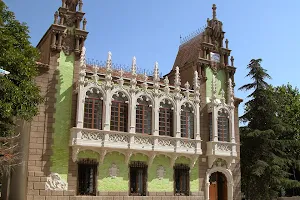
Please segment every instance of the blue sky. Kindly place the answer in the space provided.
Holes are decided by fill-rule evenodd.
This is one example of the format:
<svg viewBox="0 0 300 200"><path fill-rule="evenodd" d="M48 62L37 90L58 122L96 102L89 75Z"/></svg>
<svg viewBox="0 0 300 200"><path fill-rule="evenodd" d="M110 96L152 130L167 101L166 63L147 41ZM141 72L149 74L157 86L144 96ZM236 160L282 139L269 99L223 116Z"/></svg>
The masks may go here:
<svg viewBox="0 0 300 200"><path fill-rule="evenodd" d="M223 28L229 41L229 47L232 51L237 69L235 76L236 87L236 97L246 98L247 93L237 90L237 88L251 81L245 77L247 65L252 58L263 58L262 66L267 69L272 78L269 82L274 85L281 85L289 82L294 86L300 87L299 74L299 61L300 27L299 23L300 15L298 11L300 4L299 0L276 1L272 0L253 0L249 1L235 0L189 0L185 1L173 0L152 0L148 1L142 0L84 0L83 9L88 20L87 29L90 33L86 42L87 57L99 60L106 60L107 52L111 50L113 57L113 62L130 65L132 57L136 55L138 67L152 70L156 60L159 64L160 70L163 74L168 73L172 67L175 60L180 42L180 35L185 36L206 24L207 17L212 18L212 3L217 4L217 18L223 22ZM19 20L27 23L30 29L31 43L35 46L53 21L53 14L61 4L61 0L4 0ZM241 105L240 115L243 109Z"/></svg>

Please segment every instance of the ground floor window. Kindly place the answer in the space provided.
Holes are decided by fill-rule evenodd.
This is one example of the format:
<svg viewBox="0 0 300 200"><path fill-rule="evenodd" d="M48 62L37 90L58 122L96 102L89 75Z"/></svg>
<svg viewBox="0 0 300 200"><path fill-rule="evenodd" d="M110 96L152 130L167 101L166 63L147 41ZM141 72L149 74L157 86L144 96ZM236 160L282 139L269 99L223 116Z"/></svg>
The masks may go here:
<svg viewBox="0 0 300 200"><path fill-rule="evenodd" d="M92 159L83 159L79 161L78 162L78 195L85 195L96 196L96 194L97 186L96 188L97 172L98 164L96 160Z"/></svg>
<svg viewBox="0 0 300 200"><path fill-rule="evenodd" d="M135 196L146 196L146 191L147 191L146 187L147 179L147 166L144 162L134 161L136 162L132 162L129 167L130 167L130 195Z"/></svg>
<svg viewBox="0 0 300 200"><path fill-rule="evenodd" d="M176 164L174 167L174 185L175 195L179 195L188 196L189 194L189 186L190 178L189 173L190 169L188 165L180 164Z"/></svg>

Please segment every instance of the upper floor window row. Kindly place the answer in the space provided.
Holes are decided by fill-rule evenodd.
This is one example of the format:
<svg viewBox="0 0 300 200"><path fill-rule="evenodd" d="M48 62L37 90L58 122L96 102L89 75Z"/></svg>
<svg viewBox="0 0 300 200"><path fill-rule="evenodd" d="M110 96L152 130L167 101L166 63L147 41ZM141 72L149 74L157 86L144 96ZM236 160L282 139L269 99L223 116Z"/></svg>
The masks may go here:
<svg viewBox="0 0 300 200"><path fill-rule="evenodd" d="M176 129L174 121L175 114L174 105L169 101L160 101L158 119L155 119L155 115L152 103L147 96L140 96L133 107L135 110L135 133L152 134L155 120L157 120L159 125L159 135L175 137L175 131ZM84 128L99 129L103 128L104 111L106 106L100 93L87 93L84 106ZM113 94L113 97L110 106L110 130L115 131L128 132L129 122L129 115L130 111L127 96L120 93ZM194 124L195 116L193 107L188 103L186 103L181 106L180 113L180 123L179 125L182 137L194 139Z"/></svg>

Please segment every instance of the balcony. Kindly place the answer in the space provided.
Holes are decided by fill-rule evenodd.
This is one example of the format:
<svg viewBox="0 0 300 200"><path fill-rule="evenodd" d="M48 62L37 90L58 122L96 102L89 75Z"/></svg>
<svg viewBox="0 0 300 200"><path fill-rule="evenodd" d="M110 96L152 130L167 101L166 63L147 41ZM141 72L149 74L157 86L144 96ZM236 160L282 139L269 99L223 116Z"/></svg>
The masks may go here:
<svg viewBox="0 0 300 200"><path fill-rule="evenodd" d="M195 159L202 154L201 145L201 140L190 139L184 138L177 138L165 136L156 136L144 134L122 132L110 131L99 130L95 129L77 128L72 128L71 131L70 146L74 147L73 148L73 158L74 162L77 159L76 154L81 150L94 150L99 152L102 151L112 151L116 150L120 152L127 152L131 153L138 152L150 155L163 154L172 157L181 155Z"/></svg>
<svg viewBox="0 0 300 200"><path fill-rule="evenodd" d="M235 158L237 157L236 147L236 143L227 142L215 141L210 141L208 142L207 143L207 149L208 163L209 167L213 167L212 166L217 159L221 159L226 161L228 167L233 163L235 162Z"/></svg>

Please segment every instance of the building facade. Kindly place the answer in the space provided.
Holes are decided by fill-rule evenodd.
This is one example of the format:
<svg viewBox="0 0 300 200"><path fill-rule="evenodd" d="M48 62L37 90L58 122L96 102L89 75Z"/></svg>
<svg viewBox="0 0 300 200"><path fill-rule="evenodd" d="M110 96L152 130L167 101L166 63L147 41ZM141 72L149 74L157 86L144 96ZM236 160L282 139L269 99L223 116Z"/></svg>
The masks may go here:
<svg viewBox="0 0 300 200"><path fill-rule="evenodd" d="M24 140L24 159L29 161L12 177L11 188L17 185L25 189L19 194L11 191L12 199L25 199L16 196L26 196L27 200L36 199L69 199L97 199L125 200L146 199L157 200L168 199L237 200L241 199L238 106L242 100L234 97L234 62L222 27L222 22L216 18L216 6L213 5L213 19L208 19L206 28L191 38L187 39L180 45L174 66L166 76L160 76L158 63L154 63L153 74L139 74L136 65L136 58L132 59L131 70L117 70L112 61L112 54L108 52L107 61L102 65L97 66L86 63L86 51L84 43L88 36L82 1L62 0L62 5L54 16L54 21L37 46L41 53L39 64L39 75L35 80L41 88L41 92L46 101L39 106L39 115L23 129L29 135Z"/></svg>

